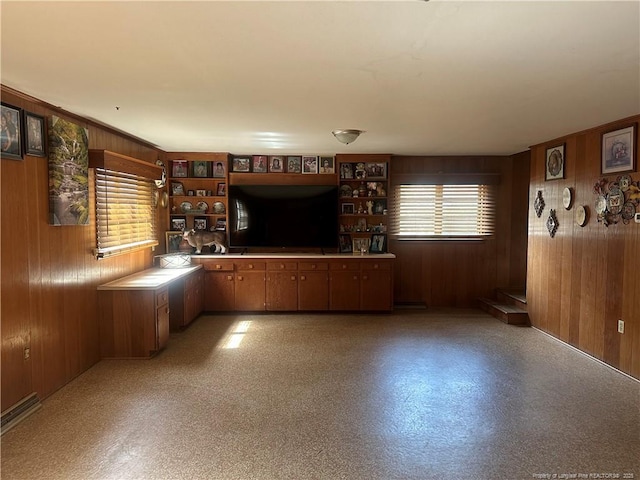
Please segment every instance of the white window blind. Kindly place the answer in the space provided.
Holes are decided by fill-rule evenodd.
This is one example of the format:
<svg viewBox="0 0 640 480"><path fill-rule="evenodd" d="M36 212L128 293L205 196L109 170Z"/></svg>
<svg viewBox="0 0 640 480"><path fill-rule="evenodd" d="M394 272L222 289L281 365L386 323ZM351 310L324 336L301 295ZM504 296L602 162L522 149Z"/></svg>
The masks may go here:
<svg viewBox="0 0 640 480"><path fill-rule="evenodd" d="M479 237L492 235L494 230L495 208L493 185L395 185L392 213L392 233L400 239L422 239L452 237Z"/></svg>
<svg viewBox="0 0 640 480"><path fill-rule="evenodd" d="M158 244L157 237L156 216L154 195L156 188L154 181L139 176L126 173L96 168L96 219L97 241L96 256L103 257L123 253L141 248L154 246Z"/></svg>

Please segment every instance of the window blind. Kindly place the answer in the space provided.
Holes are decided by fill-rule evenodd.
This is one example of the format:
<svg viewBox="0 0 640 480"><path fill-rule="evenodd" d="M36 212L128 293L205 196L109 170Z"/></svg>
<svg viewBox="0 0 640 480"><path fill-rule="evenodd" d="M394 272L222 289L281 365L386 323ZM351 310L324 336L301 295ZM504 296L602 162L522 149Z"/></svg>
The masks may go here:
<svg viewBox="0 0 640 480"><path fill-rule="evenodd" d="M494 230L495 212L494 187L490 185L411 185L401 184L394 187L391 233L402 239L421 239L455 237L479 237L492 235Z"/></svg>
<svg viewBox="0 0 640 480"><path fill-rule="evenodd" d="M154 194L156 190L155 181L131 174L96 168L96 231L97 243L96 254L99 258L127 252L140 248L158 245Z"/></svg>

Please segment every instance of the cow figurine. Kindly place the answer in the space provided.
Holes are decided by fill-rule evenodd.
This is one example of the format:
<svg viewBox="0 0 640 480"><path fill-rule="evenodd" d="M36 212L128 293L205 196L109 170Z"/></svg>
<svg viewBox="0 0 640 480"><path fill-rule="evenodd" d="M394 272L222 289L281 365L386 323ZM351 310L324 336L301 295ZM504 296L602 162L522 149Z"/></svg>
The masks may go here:
<svg viewBox="0 0 640 480"><path fill-rule="evenodd" d="M217 231L211 232L203 230L198 230L192 229L192 230L184 232L183 237L191 246L196 248L196 254L201 254L202 247L207 246L210 248L211 253L218 253L225 254L227 249L225 245L226 240L226 236L224 233Z"/></svg>

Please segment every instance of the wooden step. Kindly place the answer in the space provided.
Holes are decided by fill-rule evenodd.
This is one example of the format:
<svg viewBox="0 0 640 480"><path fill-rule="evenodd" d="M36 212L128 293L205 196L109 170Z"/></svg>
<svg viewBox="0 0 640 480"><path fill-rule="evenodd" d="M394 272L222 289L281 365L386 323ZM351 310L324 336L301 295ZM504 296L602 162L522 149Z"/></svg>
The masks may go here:
<svg viewBox="0 0 640 480"><path fill-rule="evenodd" d="M514 306L524 311L527 311L527 305L526 294L520 290L498 289L496 292L496 297L499 303Z"/></svg>
<svg viewBox="0 0 640 480"><path fill-rule="evenodd" d="M480 308L493 316L510 325L518 325L529 326L530 324L527 311L513 305L502 303L501 301L484 298L478 299Z"/></svg>

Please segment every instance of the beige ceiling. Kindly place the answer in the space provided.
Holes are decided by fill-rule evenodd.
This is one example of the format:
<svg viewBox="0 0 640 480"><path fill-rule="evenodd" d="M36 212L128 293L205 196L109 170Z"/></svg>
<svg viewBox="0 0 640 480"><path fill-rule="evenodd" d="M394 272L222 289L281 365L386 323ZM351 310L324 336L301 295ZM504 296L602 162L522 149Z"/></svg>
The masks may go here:
<svg viewBox="0 0 640 480"><path fill-rule="evenodd" d="M152 143L167 151L226 151L239 154L328 154L349 152L433 155L478 154L512 154L547 140L640 113L640 2L613 2L462 2L433 0L374 2L53 2L1 2L2 32L1 83ZM367 131L354 143L344 147L329 132L339 128L355 128Z"/></svg>

